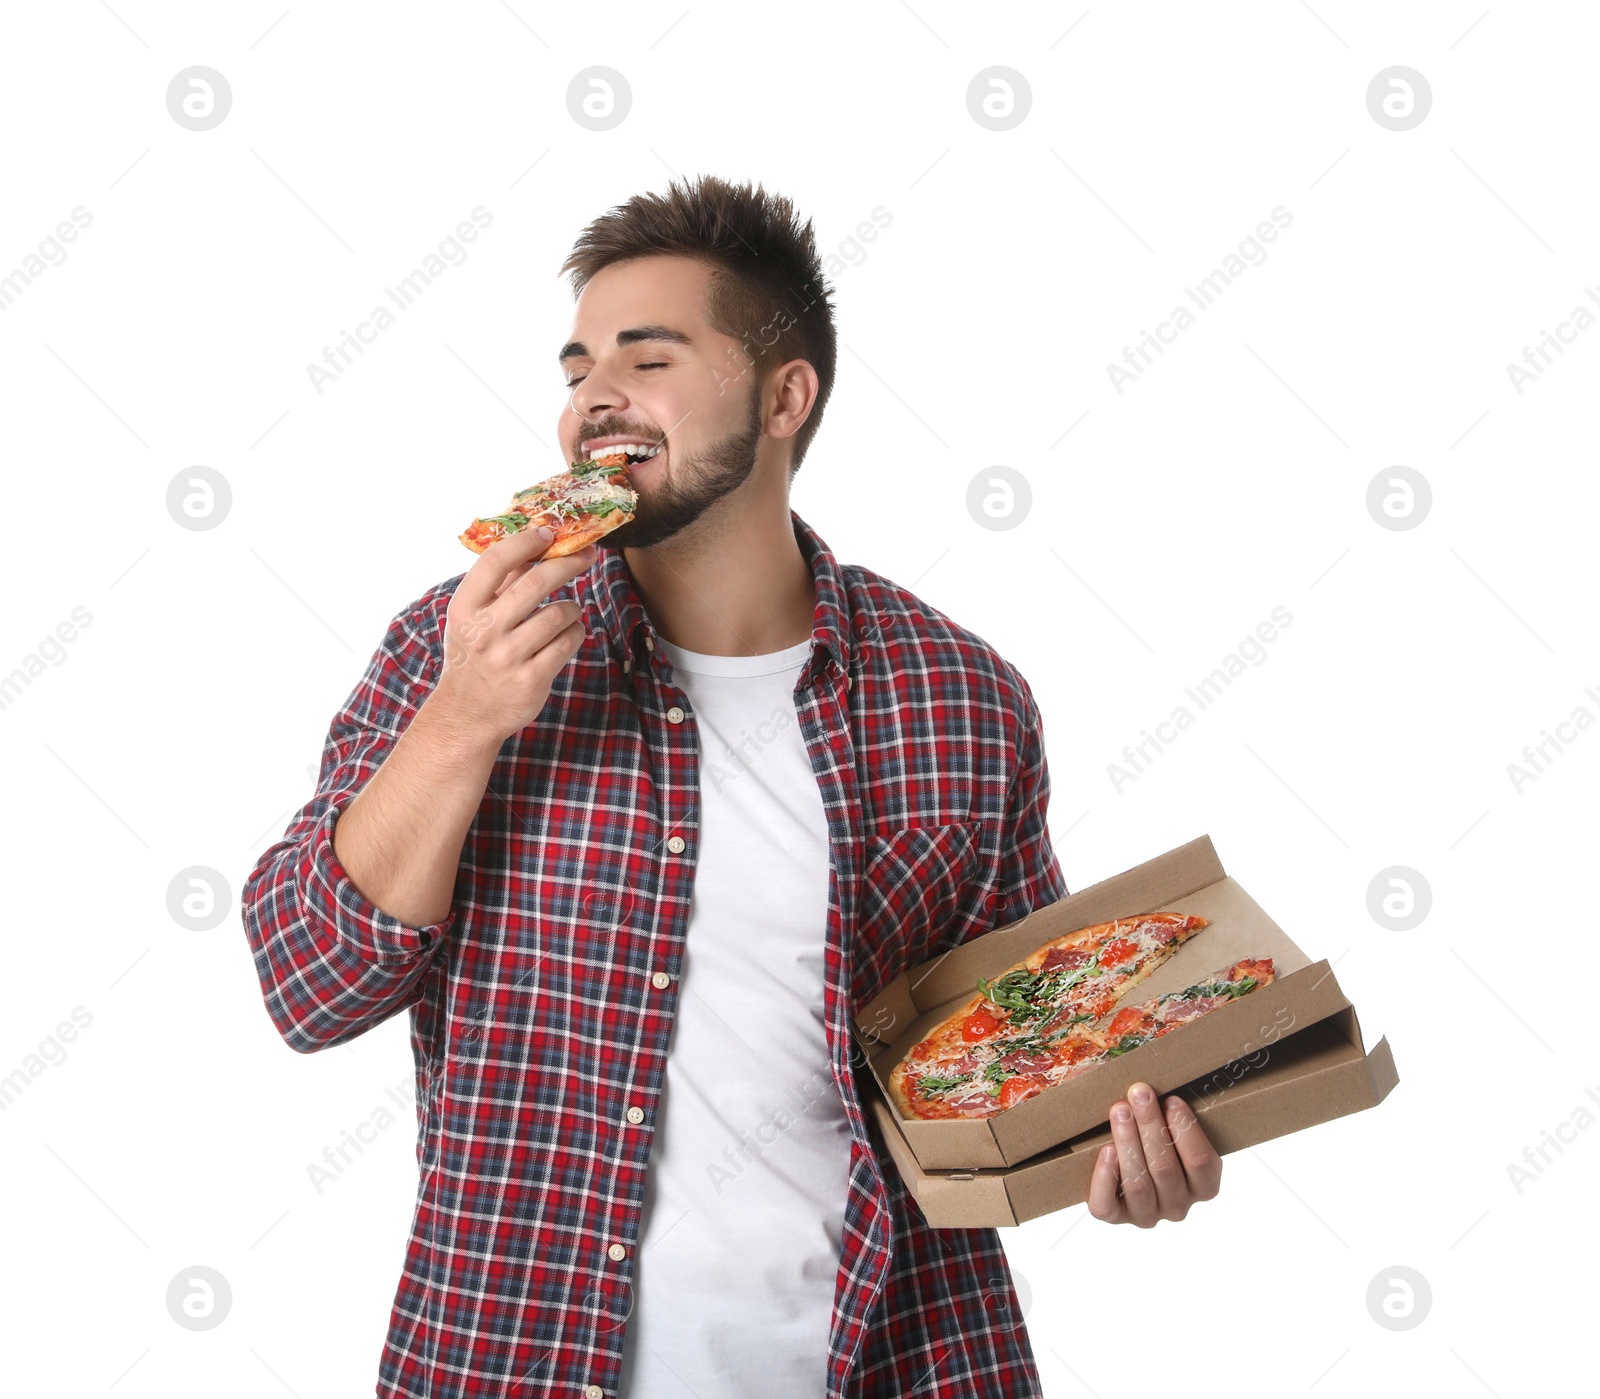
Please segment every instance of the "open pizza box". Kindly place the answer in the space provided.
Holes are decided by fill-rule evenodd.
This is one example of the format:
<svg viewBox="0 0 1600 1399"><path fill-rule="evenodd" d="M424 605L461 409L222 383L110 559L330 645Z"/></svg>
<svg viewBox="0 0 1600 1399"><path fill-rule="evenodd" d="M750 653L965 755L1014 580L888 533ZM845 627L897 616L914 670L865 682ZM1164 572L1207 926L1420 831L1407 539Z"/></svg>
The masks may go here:
<svg viewBox="0 0 1600 1399"><path fill-rule="evenodd" d="M1207 1138L1221 1155L1380 1104L1399 1080L1386 1037L1365 1053L1355 1008L1350 1007L1174 1090L1190 1104ZM1108 1123L1010 1168L957 1171L925 1171L918 1163L887 1100L873 1093L867 1105L867 1117L931 1227L1010 1227L1087 1200L1098 1150L1113 1139Z"/></svg>
<svg viewBox="0 0 1600 1399"><path fill-rule="evenodd" d="M1164 1095L1352 1008L1325 959L1313 962L1224 870L1208 835L1200 837L905 971L859 1010L854 1032L883 1100L882 1108L921 1171L1008 1168L1108 1123L1110 1107L1138 1080ZM975 995L977 978L992 979L1053 939L1088 925L1155 911L1199 914L1210 921L1153 972L1124 993L1117 1005L1137 1005L1164 993L1183 989L1246 957L1272 958L1276 979L1161 1036L990 1117L927 1120L903 1118L886 1087L890 1073L906 1052Z"/></svg>

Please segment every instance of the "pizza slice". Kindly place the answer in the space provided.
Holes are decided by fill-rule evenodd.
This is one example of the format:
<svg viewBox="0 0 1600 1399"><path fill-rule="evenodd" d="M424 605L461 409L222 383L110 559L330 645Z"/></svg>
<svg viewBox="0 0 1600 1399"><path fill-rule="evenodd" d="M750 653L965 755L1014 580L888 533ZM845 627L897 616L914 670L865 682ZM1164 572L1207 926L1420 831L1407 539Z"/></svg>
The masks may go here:
<svg viewBox="0 0 1600 1399"><path fill-rule="evenodd" d="M628 476L629 452L621 451L591 460L573 462L568 470L516 493L504 514L476 518L458 540L478 555L498 541L527 528L549 525L555 534L541 558L549 559L575 553L633 518L638 496Z"/></svg>
<svg viewBox="0 0 1600 1399"><path fill-rule="evenodd" d="M1114 1059L1276 979L1272 959L1246 958L1180 991L1169 992L1136 1006L1122 1007L1101 1023L1075 1022L1055 1037L1011 1035L974 1053L972 1065L947 1065L944 1072L925 1074L911 1084L907 1099L913 1110L908 1115L929 1119L990 1116Z"/></svg>
<svg viewBox="0 0 1600 1399"><path fill-rule="evenodd" d="M1176 992L1170 992L1138 1006L1124 1007L1115 1013L1104 1027L1104 1034L1109 1042L1105 1057L1117 1056L1163 1035L1175 1028L1275 980L1274 964L1271 958L1247 958L1215 973L1207 979Z"/></svg>
<svg viewBox="0 0 1600 1399"><path fill-rule="evenodd" d="M925 1037L891 1071L889 1088L904 1116L922 1116L919 1108L929 1106L917 1084L924 1078L965 1081L972 1071L993 1062L1002 1046L1013 1041L1048 1044L1103 1016L1127 990L1145 978L1185 941L1209 924L1203 916L1157 912L1091 925L1053 939L992 981L978 980L978 993Z"/></svg>

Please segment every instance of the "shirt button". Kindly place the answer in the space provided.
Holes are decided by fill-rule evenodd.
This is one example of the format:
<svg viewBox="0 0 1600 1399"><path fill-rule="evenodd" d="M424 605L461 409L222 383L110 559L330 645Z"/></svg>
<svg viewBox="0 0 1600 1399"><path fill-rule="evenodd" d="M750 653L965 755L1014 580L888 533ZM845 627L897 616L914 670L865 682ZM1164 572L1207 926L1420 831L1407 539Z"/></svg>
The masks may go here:
<svg viewBox="0 0 1600 1399"><path fill-rule="evenodd" d="M673 853L680 853L685 849L686 843L682 837L678 836L672 836L667 842L668 849Z"/></svg>
<svg viewBox="0 0 1600 1399"><path fill-rule="evenodd" d="M652 975L652 983L658 989L665 989L671 984L671 976L663 971L658 971Z"/></svg>
<svg viewBox="0 0 1600 1399"><path fill-rule="evenodd" d="M847 690L851 689L853 684L853 678L851 675L847 674L845 678L845 682Z"/></svg>
<svg viewBox="0 0 1600 1399"><path fill-rule="evenodd" d="M647 648L652 651L655 649L655 642L653 636L647 633L645 637L645 644Z"/></svg>
<svg viewBox="0 0 1600 1399"><path fill-rule="evenodd" d="M625 673L631 672L633 661L631 656L625 658L622 667Z"/></svg>
<svg viewBox="0 0 1600 1399"><path fill-rule="evenodd" d="M585 1399L604 1399L604 1391L600 1386L591 1384L585 1387L583 1393Z"/></svg>
<svg viewBox="0 0 1600 1399"><path fill-rule="evenodd" d="M681 723L684 717L684 712L679 706L673 706L667 712L666 716L669 722L676 724Z"/></svg>
<svg viewBox="0 0 1600 1399"><path fill-rule="evenodd" d="M626 1256L626 1250L624 1246L619 1243L614 1243L608 1247L607 1251L610 1258L615 1261L622 1261Z"/></svg>
<svg viewBox="0 0 1600 1399"><path fill-rule="evenodd" d="M627 1120L631 1123L637 1124L643 1121L644 1117L644 1113L643 1109L637 1106L628 1107L626 1114Z"/></svg>

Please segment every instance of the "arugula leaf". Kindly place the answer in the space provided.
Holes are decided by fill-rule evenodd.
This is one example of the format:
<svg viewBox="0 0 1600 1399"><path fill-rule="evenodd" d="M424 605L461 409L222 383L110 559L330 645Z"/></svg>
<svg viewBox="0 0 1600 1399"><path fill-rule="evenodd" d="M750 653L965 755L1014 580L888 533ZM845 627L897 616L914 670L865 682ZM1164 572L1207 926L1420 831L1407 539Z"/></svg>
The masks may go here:
<svg viewBox="0 0 1600 1399"><path fill-rule="evenodd" d="M1124 1054L1148 1042L1148 1036L1136 1035L1124 1035L1117 1044L1106 1051L1106 1058L1114 1057Z"/></svg>
<svg viewBox="0 0 1600 1399"><path fill-rule="evenodd" d="M480 521L486 523L496 523L501 525L508 531L512 533L518 532L528 524L528 517L519 513L484 517L480 517Z"/></svg>
<svg viewBox="0 0 1600 1399"><path fill-rule="evenodd" d="M977 979L977 990L995 1005L1015 1011L1032 1009L1025 992L1033 985L1033 976L1024 969L1018 968L1008 972L993 982L989 982L982 978Z"/></svg>
<svg viewBox="0 0 1600 1399"><path fill-rule="evenodd" d="M1100 970L1099 958L1097 954L1077 968L1056 967L1047 972L1031 973L1022 968L1013 969L991 983L980 977L976 982L979 993L995 1004L1010 1011L1013 1022L1020 1023L1042 1019L1051 1014L1060 995Z"/></svg>
<svg viewBox="0 0 1600 1399"><path fill-rule="evenodd" d="M917 1081L921 1091L927 1094L942 1092L959 1086L966 1080L959 1078L942 1077L935 1075L925 1075L919 1077Z"/></svg>
<svg viewBox="0 0 1600 1399"><path fill-rule="evenodd" d="M1224 996L1235 998L1246 994L1259 984L1257 979L1249 975L1236 982L1222 981L1195 985L1173 994L1173 998L1183 1000L1193 1000Z"/></svg>
<svg viewBox="0 0 1600 1399"><path fill-rule="evenodd" d="M601 466L598 461L593 462L587 460L571 463L570 474L579 478L586 478L594 476L608 476L616 474L626 469L627 462L610 462Z"/></svg>

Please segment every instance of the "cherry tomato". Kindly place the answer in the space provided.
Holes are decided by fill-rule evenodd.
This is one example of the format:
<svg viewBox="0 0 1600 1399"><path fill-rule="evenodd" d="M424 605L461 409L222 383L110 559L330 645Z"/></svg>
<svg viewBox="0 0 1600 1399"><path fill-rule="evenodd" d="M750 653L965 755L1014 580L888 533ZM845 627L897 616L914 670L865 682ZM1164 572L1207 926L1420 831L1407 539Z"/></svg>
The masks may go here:
<svg viewBox="0 0 1600 1399"><path fill-rule="evenodd" d="M999 1028L1000 1022L992 1013L980 1008L966 1018L961 1026L964 1041L973 1042L984 1039L991 1035Z"/></svg>
<svg viewBox="0 0 1600 1399"><path fill-rule="evenodd" d="M1138 944L1125 939L1118 938L1107 944L1101 953L1100 962L1101 967L1115 967L1127 960L1138 949Z"/></svg>
<svg viewBox="0 0 1600 1399"><path fill-rule="evenodd" d="M1106 1033L1114 1037L1133 1032L1140 1026L1143 1016L1137 1008L1125 1007L1115 1015L1107 1028Z"/></svg>
<svg viewBox="0 0 1600 1399"><path fill-rule="evenodd" d="M1006 1079L1001 1086L998 1097L1002 1109L1008 1108L1021 1101L1034 1095L1044 1087L1044 1079L1034 1075L1018 1075Z"/></svg>

